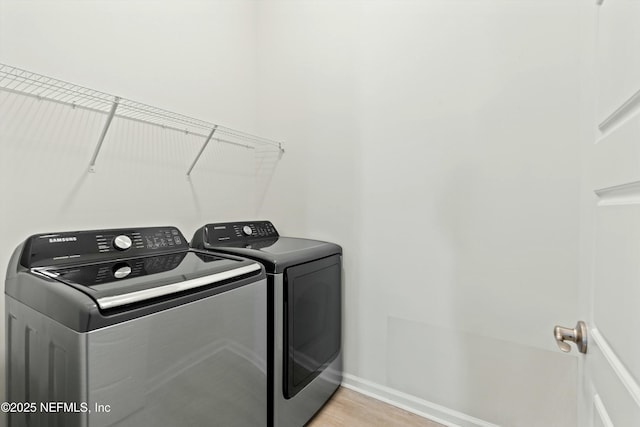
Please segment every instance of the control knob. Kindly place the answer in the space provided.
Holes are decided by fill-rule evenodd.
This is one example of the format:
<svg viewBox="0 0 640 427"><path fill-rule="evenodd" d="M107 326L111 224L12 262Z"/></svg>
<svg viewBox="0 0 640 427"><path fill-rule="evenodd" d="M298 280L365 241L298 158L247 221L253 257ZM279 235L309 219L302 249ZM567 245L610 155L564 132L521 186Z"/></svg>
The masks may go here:
<svg viewBox="0 0 640 427"><path fill-rule="evenodd" d="M114 238L113 245L114 247L119 250L124 251L128 249L132 246L132 241L128 236L124 235L120 235Z"/></svg>
<svg viewBox="0 0 640 427"><path fill-rule="evenodd" d="M250 236L253 234L253 231L251 227L246 225L245 225L242 230L245 235Z"/></svg>
<svg viewBox="0 0 640 427"><path fill-rule="evenodd" d="M122 279L130 275L132 271L132 269L129 265L125 264L119 264L114 267L114 269L113 274L115 278L120 279Z"/></svg>

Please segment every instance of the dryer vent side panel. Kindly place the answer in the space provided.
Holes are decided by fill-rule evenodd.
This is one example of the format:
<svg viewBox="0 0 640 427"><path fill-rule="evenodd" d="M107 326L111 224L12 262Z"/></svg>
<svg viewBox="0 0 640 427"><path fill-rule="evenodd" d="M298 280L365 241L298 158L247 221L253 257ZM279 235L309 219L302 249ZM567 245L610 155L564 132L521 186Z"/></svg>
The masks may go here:
<svg viewBox="0 0 640 427"><path fill-rule="evenodd" d="M82 404L86 402L86 365L85 361L86 337L46 317L9 296L5 295L7 330L7 352L6 357L7 401L22 405L26 404L33 405L25 410L8 413L9 426L43 425L72 427L86 426L87 416L82 411ZM57 406L59 401L67 406Z"/></svg>

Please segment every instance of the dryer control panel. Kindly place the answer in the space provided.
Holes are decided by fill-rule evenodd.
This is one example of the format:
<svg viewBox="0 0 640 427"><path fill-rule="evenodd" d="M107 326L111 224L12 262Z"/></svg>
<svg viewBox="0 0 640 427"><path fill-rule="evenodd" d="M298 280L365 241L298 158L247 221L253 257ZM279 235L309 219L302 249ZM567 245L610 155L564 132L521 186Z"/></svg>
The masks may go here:
<svg viewBox="0 0 640 427"><path fill-rule="evenodd" d="M270 238L276 238L280 235L270 221L250 221L248 222L218 223L214 224L209 224L204 227L204 241L211 245L217 245L240 241L244 242Z"/></svg>
<svg viewBox="0 0 640 427"><path fill-rule="evenodd" d="M136 257L184 250L188 250L188 243L180 231L174 226L128 229L114 229L38 234L27 239L21 258L21 265L27 268L64 265L74 263L93 262L127 257Z"/></svg>

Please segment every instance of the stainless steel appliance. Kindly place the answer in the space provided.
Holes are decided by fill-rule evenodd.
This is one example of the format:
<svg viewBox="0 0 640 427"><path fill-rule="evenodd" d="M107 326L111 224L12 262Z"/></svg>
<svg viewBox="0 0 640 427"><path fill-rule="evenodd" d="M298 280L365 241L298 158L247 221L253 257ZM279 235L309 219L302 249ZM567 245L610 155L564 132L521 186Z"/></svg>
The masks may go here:
<svg viewBox="0 0 640 427"><path fill-rule="evenodd" d="M273 225L267 221L244 222L208 224L196 231L191 243L191 247L238 255L259 261L266 267L269 289L269 356L270 422L277 427L301 427L324 405L342 381L341 323L341 272L342 248L336 244L313 240L280 236Z"/></svg>
<svg viewBox="0 0 640 427"><path fill-rule="evenodd" d="M176 227L155 227L39 234L30 237L16 249L9 265L6 283L7 359L7 394L16 411L9 413L9 426L119 427L174 426L259 426L267 424L267 404L266 279L263 267L253 260L192 250ZM25 411L24 403L36 405Z"/></svg>

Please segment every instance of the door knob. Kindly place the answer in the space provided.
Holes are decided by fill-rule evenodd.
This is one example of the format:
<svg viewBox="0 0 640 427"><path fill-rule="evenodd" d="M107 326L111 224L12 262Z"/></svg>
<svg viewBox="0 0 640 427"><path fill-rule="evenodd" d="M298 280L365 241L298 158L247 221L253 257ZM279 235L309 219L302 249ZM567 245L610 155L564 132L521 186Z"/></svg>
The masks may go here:
<svg viewBox="0 0 640 427"><path fill-rule="evenodd" d="M556 325L554 328L554 336L560 349L564 352L568 352L572 349L568 342L575 342L579 352L583 353L587 353L587 329L586 324L582 321L578 321L576 327L572 329Z"/></svg>

